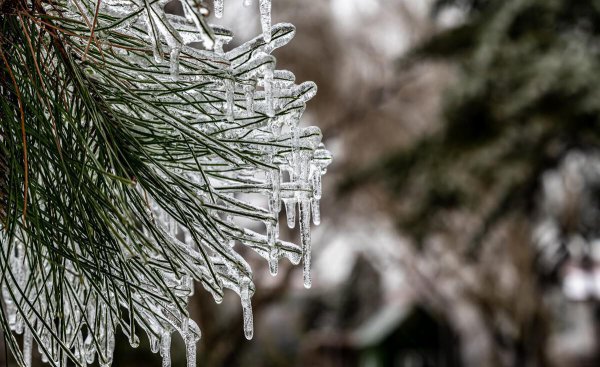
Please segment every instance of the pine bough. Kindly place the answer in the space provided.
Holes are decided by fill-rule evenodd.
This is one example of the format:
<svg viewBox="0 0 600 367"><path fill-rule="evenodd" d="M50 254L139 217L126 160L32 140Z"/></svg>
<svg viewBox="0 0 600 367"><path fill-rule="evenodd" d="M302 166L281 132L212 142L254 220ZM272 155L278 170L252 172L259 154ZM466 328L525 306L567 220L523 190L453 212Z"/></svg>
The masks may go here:
<svg viewBox="0 0 600 367"><path fill-rule="evenodd" d="M247 246L267 260L271 273L276 274L280 257L295 263L303 262L305 287L310 287L310 220L320 223L321 178L332 158L323 147L319 128L298 126L307 101L317 93L313 82L296 84L292 72L276 69L272 51L288 43L296 32L291 24L271 25L270 0L259 0L263 35L226 52L223 47L233 38L229 30L207 24L199 6L194 0L181 0L185 17L164 13L165 0L56 0L3 17L3 31L2 59L2 166L7 172L2 239L2 326L23 335L23 346L19 348L13 335L8 333L8 344L20 365L30 365L33 345L38 347L44 361L63 367L69 360L83 367L96 361L102 366L111 365L117 329L127 335L133 348L139 344L139 328L148 335L152 351L161 353L164 367L170 365L171 333L180 332L187 346L188 366L195 366L195 351L200 331L185 309L196 279L220 302L225 288L235 291L241 298L246 338L253 338L251 298L255 288L249 263L236 251L237 246ZM294 227L298 216L301 246L279 239L279 212L284 206L289 227ZM223 15L223 0L214 0L215 16ZM250 197L264 197L264 206Z"/></svg>

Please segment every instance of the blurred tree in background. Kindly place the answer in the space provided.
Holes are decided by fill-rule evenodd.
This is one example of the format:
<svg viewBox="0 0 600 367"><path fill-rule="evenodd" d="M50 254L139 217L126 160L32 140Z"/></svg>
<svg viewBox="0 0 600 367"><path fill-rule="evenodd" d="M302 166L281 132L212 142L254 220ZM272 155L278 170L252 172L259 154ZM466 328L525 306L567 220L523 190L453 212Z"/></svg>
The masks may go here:
<svg viewBox="0 0 600 367"><path fill-rule="evenodd" d="M454 67L456 77L448 89L442 117L434 132L424 136L378 163L353 175L345 188L364 182L383 182L395 200L393 211L403 231L410 234L418 248L415 263L429 266L408 265L424 285L422 297L452 323L461 336L464 364L471 366L529 366L562 364L547 353L553 318L547 295L559 279L565 263L569 261L580 267L594 268L593 252L597 250L600 199L597 185L585 202L574 200L571 211L555 217L558 245L553 254L546 254L533 235L537 219L544 216L540 195L545 176L574 151L585 158L597 154L600 135L600 63L598 43L600 34L600 1L529 0L441 0L433 8L437 16L452 8L464 15L465 21L433 36L409 53L399 64L400 69L409 69L426 60L447 63ZM583 239L582 256L573 259L573 237ZM592 308L597 308L597 294L592 296Z"/></svg>
<svg viewBox="0 0 600 367"><path fill-rule="evenodd" d="M415 50L404 62L415 62L433 58L450 62L457 66L458 79L449 90L443 122L438 131L390 158L376 170L390 180L392 190L404 197L410 191L415 202L399 218L420 238L443 223L438 216L451 209L464 208L481 213L483 221L473 232L470 251L476 252L487 229L510 212L520 211L528 216L534 206L534 195L541 173L556 165L568 150L577 148L587 151L598 148L600 111L599 54L598 49L600 2L578 1L444 1L435 8L439 12L449 5L459 5L469 13L469 20L464 24L436 35Z"/></svg>

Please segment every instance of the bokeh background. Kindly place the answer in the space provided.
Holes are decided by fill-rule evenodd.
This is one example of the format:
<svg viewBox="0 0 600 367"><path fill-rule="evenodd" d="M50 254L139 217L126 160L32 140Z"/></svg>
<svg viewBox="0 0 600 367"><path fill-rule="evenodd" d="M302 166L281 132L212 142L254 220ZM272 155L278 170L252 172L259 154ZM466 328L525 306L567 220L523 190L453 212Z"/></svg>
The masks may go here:
<svg viewBox="0 0 600 367"><path fill-rule="evenodd" d="M273 0L273 22L291 22L298 28L294 42L275 52L279 68L293 71L299 81L314 80L320 91L308 107L303 123L321 127L324 142L336 158L324 179L321 225L313 231L313 288L304 290L300 270L281 263L278 277L269 276L268 265L257 258L252 260L258 290L254 296L255 337L251 342L244 339L239 298L229 293L220 306L200 287L188 307L204 333L198 347L198 366L365 366L439 367L462 366L600 366L600 2L571 0ZM260 33L257 2L245 9L241 0L227 0L224 18L212 22L233 28L238 44ZM118 339L114 366L133 367L161 366L161 357L151 354L146 341L134 350L124 338ZM185 366L183 343L173 344L173 366ZM298 240L297 230L287 230L282 236Z"/></svg>

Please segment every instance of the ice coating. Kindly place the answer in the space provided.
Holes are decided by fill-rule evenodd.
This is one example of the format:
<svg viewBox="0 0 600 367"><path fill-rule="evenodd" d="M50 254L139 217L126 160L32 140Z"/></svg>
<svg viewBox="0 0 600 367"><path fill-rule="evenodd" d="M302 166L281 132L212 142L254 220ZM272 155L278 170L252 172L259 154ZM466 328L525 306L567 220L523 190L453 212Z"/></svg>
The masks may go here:
<svg viewBox="0 0 600 367"><path fill-rule="evenodd" d="M320 223L319 201L322 195L322 177L331 161L331 155L321 143L321 134L318 128L301 126L300 119L308 101L316 94L316 86L309 82L297 84L291 71L277 70L272 51L285 45L293 38L296 29L290 24L271 24L271 0L258 0L263 34L226 52L222 47L234 37L229 30L209 25L191 0L182 0L184 16L165 14L163 8L167 1L102 0L100 4L99 26L109 27L109 19L126 19L115 27L146 46L144 52L116 51L115 69L94 71L95 83L117 94L129 92L113 85L111 77L120 76L128 81L128 88L138 91L145 101L162 102L161 108L148 111L136 104L138 99L131 97L131 104L112 106L116 114L152 121L180 126L190 141L201 141L203 152L170 168L170 173L158 172L157 176L167 184L189 183L189 191L181 191L182 200L197 200L197 210L211 226L192 218L177 218L160 195L149 195L143 181L134 186L135 193L146 198L148 221L137 225L147 238L144 245L127 240L120 244L116 256L101 266L116 274L126 267L127 279L116 278L96 290L85 277L79 276L81 265L65 258L64 263L67 301L55 304L37 296L39 288L51 295L54 291L52 284L44 281L51 273L51 263L43 263L33 276L29 267L30 249L19 239L2 248L8 265L17 276L6 280L1 284L8 325L17 333L24 334L23 350L26 364L30 360L32 348L36 345L43 359L61 365L67 358L84 366L94 363L104 366L111 365L116 331L124 332L133 348L139 344L139 333L145 333L150 341L150 350L162 356L163 367L171 366L170 346L173 332L179 333L185 342L188 366L196 366L196 344L200 337L200 329L187 313L186 306L197 282L220 303L226 288L239 294L243 316L243 331L246 338L253 338L252 297L255 287L250 266L236 250L238 245L250 247L266 260L271 274L276 275L283 257L296 265L302 261L304 285L310 287L311 240L310 222ZM296 243L282 241L279 236L281 206L285 209L286 224L291 228L298 226ZM80 13L70 11L66 0L58 0L48 12L60 10L83 22ZM244 193L261 194L268 201L268 208L243 198ZM254 219L258 225L247 228L239 224L239 218ZM214 0L215 16L223 15L223 0ZM96 0L80 0L89 9L96 9ZM86 261L85 248L72 243ZM63 348L52 335L64 335ZM58 309L61 313L63 324L54 322ZM192 48L189 44L200 42L205 49ZM124 309L128 314L126 322L120 317ZM88 60L99 57L90 52ZM244 5L251 5L253 1L244 0ZM84 52L74 47L73 53ZM12 289L24 289L22 294Z"/></svg>

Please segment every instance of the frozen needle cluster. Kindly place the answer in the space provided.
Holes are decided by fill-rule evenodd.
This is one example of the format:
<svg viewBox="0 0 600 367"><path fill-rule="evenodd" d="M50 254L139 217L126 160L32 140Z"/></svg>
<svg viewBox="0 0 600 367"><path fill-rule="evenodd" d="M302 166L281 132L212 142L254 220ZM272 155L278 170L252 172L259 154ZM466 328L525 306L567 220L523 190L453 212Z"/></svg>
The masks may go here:
<svg viewBox="0 0 600 367"><path fill-rule="evenodd" d="M313 82L296 84L292 72L276 69L276 60L270 53L292 40L295 30L291 24L271 25L270 0L258 0L264 34L228 51L223 47L233 39L230 30L207 24L201 1L181 0L184 16L164 13L165 0L59 0L43 5L47 16L48 32L56 31L64 42L66 53L56 56L40 47L49 76L67 56L77 67L72 81L88 85L93 94L73 98L101 100L97 105L110 119L105 132L92 122L80 127L89 133L77 135L87 143L84 159L88 167L102 167L87 173L106 194L107 202L130 203L127 209L105 209L110 237L100 237L94 218L76 218L82 229L80 238L70 235L80 228L64 224L69 213L49 207L50 203L32 191L28 220L18 229L2 236L4 274L2 291L5 307L5 325L23 336L23 362L31 364L32 348L37 347L45 362L64 367L69 360L83 366L97 362L103 367L111 364L117 330L127 335L133 348L139 344L139 332L147 333L152 351L161 353L164 367L170 365L171 333L180 332L187 346L188 366L195 366L195 350L201 331L185 310L196 280L220 303L226 287L240 295L244 316L244 333L249 340L253 334L251 298L255 290L250 265L236 250L246 245L267 260L271 273L276 274L282 256L295 264L303 262L305 287L310 287L310 221L320 223L321 178L332 158L322 145L320 129L298 125L307 101L317 93ZM33 218L53 220L57 239L64 238L55 248L39 245ZM135 151L137 159L121 166L108 159L100 139L117 139L123 156ZM279 213L284 207L289 227L299 223L300 246L279 239ZM30 185L50 183L57 171L51 167L30 172ZM214 0L215 16L223 14L223 0ZM68 135L64 135L61 154L69 154ZM78 198L66 197L62 199L76 207ZM34 150L36 136L30 136L29 147ZM133 172L125 178L122 172Z"/></svg>

